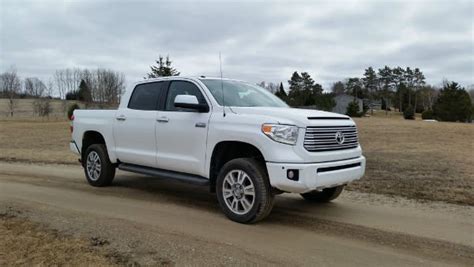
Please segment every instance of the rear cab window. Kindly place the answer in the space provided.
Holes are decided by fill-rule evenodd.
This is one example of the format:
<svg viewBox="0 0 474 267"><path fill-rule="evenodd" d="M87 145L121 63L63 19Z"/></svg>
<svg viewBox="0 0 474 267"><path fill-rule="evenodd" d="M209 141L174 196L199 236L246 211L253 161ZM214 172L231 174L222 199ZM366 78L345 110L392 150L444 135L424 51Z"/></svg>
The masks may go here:
<svg viewBox="0 0 474 267"><path fill-rule="evenodd" d="M141 110L158 110L159 100L162 96L164 82L153 82L147 83L137 85L134 89L130 98L128 105L128 109Z"/></svg>

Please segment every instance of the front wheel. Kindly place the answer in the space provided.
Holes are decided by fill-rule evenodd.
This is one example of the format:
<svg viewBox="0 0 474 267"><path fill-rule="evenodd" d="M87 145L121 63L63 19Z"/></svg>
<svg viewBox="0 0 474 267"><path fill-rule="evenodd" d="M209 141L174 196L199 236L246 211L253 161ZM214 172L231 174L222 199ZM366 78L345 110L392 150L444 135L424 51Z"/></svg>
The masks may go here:
<svg viewBox="0 0 474 267"><path fill-rule="evenodd" d="M256 160L249 158L239 158L230 161L225 164L220 171L217 180L216 187L217 197L221 208L227 217L234 221L241 223L253 223L263 219L270 213L273 206L274 196L266 173L261 163Z"/></svg>
<svg viewBox="0 0 474 267"><path fill-rule="evenodd" d="M312 202L329 202L337 198L341 193L343 191L344 185L340 186L324 189L321 191L313 191L306 193L300 195L306 200Z"/></svg>
<svg viewBox="0 0 474 267"><path fill-rule="evenodd" d="M88 147L85 153L84 161L85 161L83 165L85 173L86 178L90 185L94 186L99 187L110 185L115 175L115 166L110 162L105 145L101 144L93 144Z"/></svg>

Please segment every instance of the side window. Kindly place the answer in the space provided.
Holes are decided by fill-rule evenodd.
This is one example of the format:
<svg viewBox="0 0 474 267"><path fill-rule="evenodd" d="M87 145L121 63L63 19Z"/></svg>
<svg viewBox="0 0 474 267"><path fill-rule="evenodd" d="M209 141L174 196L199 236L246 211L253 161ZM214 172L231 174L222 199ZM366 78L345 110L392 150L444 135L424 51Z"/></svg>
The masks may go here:
<svg viewBox="0 0 474 267"><path fill-rule="evenodd" d="M158 110L158 102L162 89L164 82L156 82L154 83L149 83L141 84L136 86L129 101L128 108L138 110Z"/></svg>
<svg viewBox="0 0 474 267"><path fill-rule="evenodd" d="M168 92L166 102L165 110L170 111L185 111L188 109L178 108L174 106L174 101L177 95L192 95L196 96L200 104L206 104L205 99L201 92L197 86L190 82L182 81L173 81L170 86Z"/></svg>

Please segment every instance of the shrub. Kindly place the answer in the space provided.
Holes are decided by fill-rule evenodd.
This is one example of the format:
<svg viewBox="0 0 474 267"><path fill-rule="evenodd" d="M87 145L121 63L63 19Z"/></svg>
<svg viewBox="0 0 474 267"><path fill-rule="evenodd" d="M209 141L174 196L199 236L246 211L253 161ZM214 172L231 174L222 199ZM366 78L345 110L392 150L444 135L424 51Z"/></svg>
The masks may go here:
<svg viewBox="0 0 474 267"><path fill-rule="evenodd" d="M67 101L68 100L79 100L79 95L77 90L72 91L68 92L67 92L65 97Z"/></svg>
<svg viewBox="0 0 474 267"><path fill-rule="evenodd" d="M403 115L405 119L409 120L413 120L415 119L415 115L413 107L411 105L409 106L403 111Z"/></svg>
<svg viewBox="0 0 474 267"><path fill-rule="evenodd" d="M67 112L68 118L68 119L72 119L71 118L75 109L80 109L79 105L77 103L73 103L75 104L70 105Z"/></svg>
<svg viewBox="0 0 474 267"><path fill-rule="evenodd" d="M429 120L434 119L434 115L432 110L426 110L422 112L422 119L425 120Z"/></svg>
<svg viewBox="0 0 474 267"><path fill-rule="evenodd" d="M360 110L359 105L357 101L353 101L349 103L347 107L346 114L347 115L351 117L361 117L362 114L358 111Z"/></svg>

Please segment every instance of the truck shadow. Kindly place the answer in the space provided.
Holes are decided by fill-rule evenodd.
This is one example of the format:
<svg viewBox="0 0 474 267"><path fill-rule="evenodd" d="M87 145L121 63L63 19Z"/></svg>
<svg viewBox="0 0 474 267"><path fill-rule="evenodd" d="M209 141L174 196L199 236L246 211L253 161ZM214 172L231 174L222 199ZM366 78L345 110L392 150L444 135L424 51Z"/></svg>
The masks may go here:
<svg viewBox="0 0 474 267"><path fill-rule="evenodd" d="M166 202L200 209L221 214L221 211L215 193L211 193L207 186L196 186L172 180L135 174L119 172L116 177L111 188L119 189L128 192L126 196L132 198L153 201ZM282 222L282 215L287 214L290 222L295 213L305 213L310 214L316 218L319 213L336 212L338 211L333 209L345 209L339 203L308 203L296 194L283 194L275 196L275 203L272 213L265 221L269 222L276 221ZM278 220L272 218L272 214L279 214Z"/></svg>

